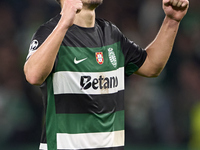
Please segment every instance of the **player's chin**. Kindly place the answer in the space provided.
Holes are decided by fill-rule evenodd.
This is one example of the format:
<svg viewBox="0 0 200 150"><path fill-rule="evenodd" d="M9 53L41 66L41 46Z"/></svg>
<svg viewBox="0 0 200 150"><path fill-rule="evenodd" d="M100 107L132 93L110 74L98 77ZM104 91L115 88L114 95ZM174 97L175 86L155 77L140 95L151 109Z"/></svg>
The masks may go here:
<svg viewBox="0 0 200 150"><path fill-rule="evenodd" d="M85 3L93 5L99 5L103 3L103 0L82 0L83 4L85 1Z"/></svg>
<svg viewBox="0 0 200 150"><path fill-rule="evenodd" d="M95 9L96 8L103 3L103 0L82 0L84 6L89 8L90 9Z"/></svg>

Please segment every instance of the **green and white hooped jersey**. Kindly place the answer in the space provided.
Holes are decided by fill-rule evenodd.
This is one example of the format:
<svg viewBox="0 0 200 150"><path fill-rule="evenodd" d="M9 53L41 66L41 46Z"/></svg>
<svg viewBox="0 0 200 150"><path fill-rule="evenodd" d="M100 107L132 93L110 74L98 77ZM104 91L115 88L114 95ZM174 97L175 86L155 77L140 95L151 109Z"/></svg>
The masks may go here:
<svg viewBox="0 0 200 150"><path fill-rule="evenodd" d="M40 150L124 150L124 100L125 76L131 75L133 73L142 65L146 57L146 52L135 44L124 37L117 27L109 22L102 19L96 19L95 28L84 28L74 25L68 30L60 48L56 59L54 68L44 83L41 87L44 96L45 122L40 146ZM60 14L48 22L40 27L33 37L28 56L29 57L33 54L53 30L60 18Z"/></svg>

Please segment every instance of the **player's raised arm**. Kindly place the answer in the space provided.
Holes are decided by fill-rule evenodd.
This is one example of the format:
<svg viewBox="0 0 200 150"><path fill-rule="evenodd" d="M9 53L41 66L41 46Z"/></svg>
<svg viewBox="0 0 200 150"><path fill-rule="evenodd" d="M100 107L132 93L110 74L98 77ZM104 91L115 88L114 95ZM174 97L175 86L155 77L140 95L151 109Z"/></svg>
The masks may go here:
<svg viewBox="0 0 200 150"><path fill-rule="evenodd" d="M147 53L147 57L144 63L141 67L136 73L143 76L150 77L155 77L159 75L165 66L169 58L174 44L175 38L176 37L180 22L187 12L189 5L189 1L187 0L163 0L163 9L165 13L165 17L162 25L159 32L154 40L146 49Z"/></svg>
<svg viewBox="0 0 200 150"><path fill-rule="evenodd" d="M76 13L80 11L82 8L82 4L81 0L65 0L62 4L61 18L57 25L52 32L39 48L30 57L26 62L24 66L24 70L27 81L32 84L37 85L41 85L45 80L52 70L59 49L65 35L69 27L74 24L73 23L75 18Z"/></svg>

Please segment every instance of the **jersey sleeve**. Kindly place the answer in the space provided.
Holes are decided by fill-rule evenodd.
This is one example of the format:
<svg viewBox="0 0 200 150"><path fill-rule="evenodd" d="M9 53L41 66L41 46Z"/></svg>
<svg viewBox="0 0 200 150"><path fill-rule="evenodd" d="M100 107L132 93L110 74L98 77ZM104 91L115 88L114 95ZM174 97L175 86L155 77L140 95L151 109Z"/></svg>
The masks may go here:
<svg viewBox="0 0 200 150"><path fill-rule="evenodd" d="M42 44L51 33L53 31L45 26L41 26L35 33L32 38L31 41L28 54L26 60L28 60L32 54L36 52L37 50Z"/></svg>
<svg viewBox="0 0 200 150"><path fill-rule="evenodd" d="M124 55L125 61L125 72L126 76L128 76L132 74L138 70L143 64L146 59L147 55L146 51L147 50L143 49L136 44L132 41L130 40L124 35L119 31L120 37L120 41L122 50Z"/></svg>

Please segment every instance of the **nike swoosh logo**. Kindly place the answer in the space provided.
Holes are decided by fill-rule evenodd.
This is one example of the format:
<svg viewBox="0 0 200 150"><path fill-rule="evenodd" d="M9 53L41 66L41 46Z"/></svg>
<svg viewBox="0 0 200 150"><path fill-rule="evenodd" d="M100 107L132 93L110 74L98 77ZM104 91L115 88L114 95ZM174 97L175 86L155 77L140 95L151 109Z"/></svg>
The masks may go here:
<svg viewBox="0 0 200 150"><path fill-rule="evenodd" d="M75 62L73 63L78 64L86 60L88 58L80 59L82 60L77 60L75 56L74 61Z"/></svg>

